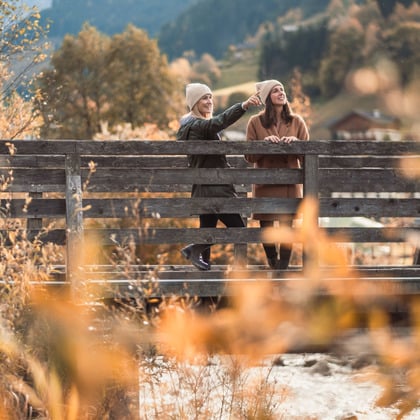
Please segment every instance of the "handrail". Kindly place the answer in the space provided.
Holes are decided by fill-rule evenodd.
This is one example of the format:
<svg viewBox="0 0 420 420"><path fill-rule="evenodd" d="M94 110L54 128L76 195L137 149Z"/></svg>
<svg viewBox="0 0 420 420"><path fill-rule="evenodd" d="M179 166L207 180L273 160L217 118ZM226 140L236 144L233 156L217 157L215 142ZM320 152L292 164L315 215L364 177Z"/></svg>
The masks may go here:
<svg viewBox="0 0 420 420"><path fill-rule="evenodd" d="M404 193L419 192L419 179L414 179L399 183L399 168L394 166L387 172L380 167L385 161L390 162L397 158L410 157L410 169L416 168L416 160L420 155L420 143L413 141L394 142L386 141L363 141L355 140L343 141L317 140L287 144L273 144L262 141L251 142L241 141L186 141L114 140L105 141L83 140L0 140L0 172L7 172L9 165L17 174L30 170L34 175L34 183L30 185L23 183L9 190L29 192L35 202L42 200L42 192L65 192L66 224L67 268L71 283L77 283L77 267L76 254L82 240L84 228L83 212L84 202L96 203L94 198L84 197L83 182L87 171L86 162L98 160L106 167L97 168L115 172L119 174L134 170L145 175L145 180L156 172L162 183L170 184L195 182L224 183L256 183L260 182L279 183L303 183L304 197L312 197L319 200L321 213L330 205L332 214L335 206L354 206L345 211L350 214L354 211L355 203L349 199L343 204L330 198L320 197L320 190L325 189L326 177L337 168L353 170L350 160L341 168L339 163L332 160L338 158L347 159L354 158L359 163L356 169L363 165L365 156L378 159L378 169L365 168L363 173L372 176L372 188L384 181L381 176L388 174L392 188ZM155 157L158 165L160 157L168 165L171 159L184 159L187 154L224 154L238 157L248 154L295 154L304 157L302 169L256 170L245 164L240 168L223 169L219 168L197 169L162 167L117 167L113 166L113 159ZM386 217L399 212L401 217L413 214L420 214L418 197L409 197L397 206L391 197L382 212ZM363 202L360 213L373 214L374 200L368 197ZM33 217L27 227L35 230L40 228L40 218ZM51 214L60 210L60 204L51 199ZM215 199L215 206L233 206L229 201L219 204L225 199ZM43 169L48 169L57 178L41 177ZM266 209L274 203L260 201L258 209ZM327 156L331 166L322 168L321 163ZM249 232L249 238L255 240L258 232ZM298 204L296 199L288 206L295 208ZM380 171L378 178L373 179L376 170ZM46 189L42 188L42 182L50 186ZM270 173L271 177L267 180L264 173ZM244 198L241 203L245 205L249 199ZM201 212L203 204L195 206ZM192 206L195 200L189 199ZM96 192L93 184L91 191ZM316 219L319 214L312 214ZM154 205L152 197L149 202Z"/></svg>
<svg viewBox="0 0 420 420"><path fill-rule="evenodd" d="M177 141L167 140L163 141L149 140L109 140L105 141L85 140L0 140L0 155L10 154L10 145L15 147L13 154L57 155L75 154L86 155L169 155L192 154L225 154L229 155L246 154L297 154L334 156L343 155L374 155L381 156L393 154L402 155L406 154L413 155L420 155L420 142L412 141L400 141L396 142L386 141L338 140L314 140L306 142L294 142L289 144L279 143L236 141Z"/></svg>

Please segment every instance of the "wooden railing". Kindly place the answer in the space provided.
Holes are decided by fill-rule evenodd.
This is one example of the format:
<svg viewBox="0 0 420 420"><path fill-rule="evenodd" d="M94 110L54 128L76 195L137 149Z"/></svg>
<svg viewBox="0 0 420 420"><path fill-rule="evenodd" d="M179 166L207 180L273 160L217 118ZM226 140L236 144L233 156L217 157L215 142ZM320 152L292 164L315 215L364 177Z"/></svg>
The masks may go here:
<svg viewBox="0 0 420 420"><path fill-rule="evenodd" d="M408 243L408 238L418 227L415 222L420 219L420 179L406 175L419 169L420 144L415 142L345 141L315 141L286 144L268 144L264 142L166 141L122 141L22 140L11 142L3 140L0 144L0 172L3 180L2 205L2 218L26 220L28 239L38 237L45 243L52 242L66 247L66 280L72 284L76 283L81 269L79 256L84 238L93 235L102 247L112 247L129 239L135 246L179 244L179 248L187 243L237 244L237 254L244 254L248 246L261 243L261 229L257 227L201 229L187 226L175 227L172 222L178 219L196 220L197 214L210 212L241 213L247 219L253 213L296 213L302 199L251 198L248 193L253 183L290 184L303 183L304 197L316 198L319 217L331 220L360 217L378 221L389 218L399 223L361 226L319 227L330 235L341 233L344 240L335 235L333 240L354 243ZM175 265L168 261L158 275L165 290L173 291L183 287L188 280L198 294L220 294L226 279L226 267L214 267L210 272L200 272L188 266ZM359 272L372 278L380 276L401 279L416 293L420 280L419 262L412 244L408 244L410 262L391 266L380 264L368 267L358 267ZM243 158L243 154L296 154L304 157L302 169L254 169ZM217 184L234 183L240 193L239 198L190 198L191 183ZM232 168L197 169L187 167L187 154L227 154ZM247 278L252 278L256 271L269 279L281 278L282 274L252 266L247 268ZM117 276L114 268L108 265L106 278L128 283L122 272ZM138 264L136 274L140 277L151 270ZM1 232L5 245L8 234L6 224ZM304 266L291 268L298 272L304 270ZM55 225L46 229L53 220Z"/></svg>

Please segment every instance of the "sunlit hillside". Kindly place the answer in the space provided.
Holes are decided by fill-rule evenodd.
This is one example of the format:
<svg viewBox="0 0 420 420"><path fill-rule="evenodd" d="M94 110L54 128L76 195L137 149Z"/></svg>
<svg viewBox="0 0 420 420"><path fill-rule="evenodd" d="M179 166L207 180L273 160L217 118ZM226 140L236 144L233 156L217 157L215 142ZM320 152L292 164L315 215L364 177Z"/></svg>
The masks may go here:
<svg viewBox="0 0 420 420"><path fill-rule="evenodd" d="M341 93L334 97L328 100L322 100L311 98L313 117L312 116L311 135L311 139L330 139L330 133L328 127L331 122L336 119L355 109L367 110L378 109L387 114L387 109L382 97L378 95L362 95L349 91L345 86ZM235 93L242 93L251 95L255 89L255 84L258 80L257 75L258 70L257 59L258 52L255 50L250 55L250 51L242 60L238 60L234 63L228 65L222 62L221 69L221 78L217 83L213 92L217 108L226 106L229 96ZM403 118L401 130L405 133L408 132L413 123L410 119ZM232 126L232 129L245 130L247 119L245 118L240 120ZM279 80L285 84L286 89L290 88L290 80Z"/></svg>

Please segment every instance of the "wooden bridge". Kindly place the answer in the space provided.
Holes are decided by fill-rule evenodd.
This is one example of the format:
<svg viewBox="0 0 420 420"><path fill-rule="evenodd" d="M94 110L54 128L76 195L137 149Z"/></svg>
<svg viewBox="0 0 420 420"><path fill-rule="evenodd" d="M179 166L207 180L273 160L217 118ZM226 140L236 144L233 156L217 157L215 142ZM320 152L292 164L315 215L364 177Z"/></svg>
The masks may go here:
<svg viewBox="0 0 420 420"><path fill-rule="evenodd" d="M264 142L216 141L123 141L21 140L12 142L3 140L0 144L0 168L2 179L1 207L3 222L1 229L2 246L10 245L11 232L16 237L16 221L28 240L43 244L53 243L63 247L65 257L53 267L51 284L66 284L75 289L82 284L105 285L114 291L136 293L141 285L154 284L150 295L183 294L202 296L218 296L230 293L229 284L267 280L280 287L286 278L298 282L308 277L316 266L317 277L331 282L352 280L357 277L378 287L391 286L396 294L415 295L420 291L420 263L416 247L420 214L420 146L417 142L343 141L315 141L286 144L268 144ZM303 184L305 202L312 199L317 205L311 213L303 213L301 226L294 227L296 246L302 246L303 259L285 271L268 270L262 253L260 261L249 260L245 267L235 263L260 245L262 230L249 220L252 213L290 213L301 209L302 199L251 198L248 194L253 183ZM235 244L235 260L222 264L214 264L209 272L199 271L185 261L180 264L179 249L188 243ZM377 248L385 254L397 244L404 254L399 258L378 258L369 264L350 260L348 268L339 270L334 262L329 262L317 246L325 245L325 239L361 250L361 255ZM304 157L303 169L256 169L249 166L243 158L243 154L297 154ZM197 214L209 212L241 213L249 222L246 228L230 228L198 229ZM194 199L190 197L191 183L219 184L234 183L240 194L238 198L218 198ZM187 154L227 154L231 168L194 169L187 167ZM148 247L154 250L155 260L144 261L141 251ZM342 223L351 220L362 220L370 223L354 225ZM311 227L316 236L307 234L307 226ZM123 250L131 254L130 260Z"/></svg>

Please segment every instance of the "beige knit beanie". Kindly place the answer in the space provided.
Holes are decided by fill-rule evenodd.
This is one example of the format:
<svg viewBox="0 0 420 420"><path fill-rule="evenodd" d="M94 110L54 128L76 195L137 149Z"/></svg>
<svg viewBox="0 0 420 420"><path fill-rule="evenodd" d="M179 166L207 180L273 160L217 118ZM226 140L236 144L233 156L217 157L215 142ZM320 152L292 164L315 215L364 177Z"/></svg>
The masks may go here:
<svg viewBox="0 0 420 420"><path fill-rule="evenodd" d="M279 85L283 87L282 83L276 80L272 79L273 80L268 80L256 83L256 88L258 95L259 93L260 98L264 105L266 102L267 98L274 86Z"/></svg>
<svg viewBox="0 0 420 420"><path fill-rule="evenodd" d="M194 106L204 95L208 94L212 94L211 90L210 89L207 85L199 83L191 83L186 86L186 101L189 108L191 111Z"/></svg>

